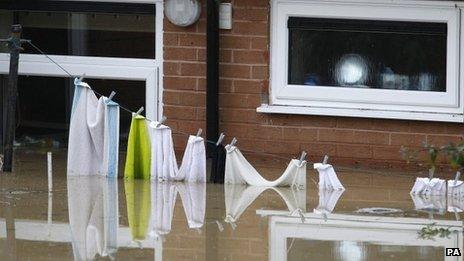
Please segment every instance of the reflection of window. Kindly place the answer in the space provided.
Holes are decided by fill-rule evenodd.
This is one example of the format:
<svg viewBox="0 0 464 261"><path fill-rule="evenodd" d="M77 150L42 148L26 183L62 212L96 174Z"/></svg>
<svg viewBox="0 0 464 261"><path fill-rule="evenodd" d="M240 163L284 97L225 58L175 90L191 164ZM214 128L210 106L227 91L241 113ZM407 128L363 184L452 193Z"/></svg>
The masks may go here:
<svg viewBox="0 0 464 261"><path fill-rule="evenodd" d="M331 86L430 91L446 91L446 53L447 23L427 23L388 21L311 18L304 18L292 17L288 20L289 36L289 84Z"/></svg>
<svg viewBox="0 0 464 261"><path fill-rule="evenodd" d="M41 8L37 10L14 9L10 10L2 9L0 4L0 33L6 36L10 29L10 24L19 23L23 26L23 38L31 40L49 54L62 55L95 56L110 57L143 58L155 59L155 5L145 4L143 9L137 5L125 4L125 9L121 10L117 4L105 3L102 9L91 11L79 10L75 12L75 6L69 6L65 3L61 3L59 10L45 11ZM33 49L26 47L25 53L35 53Z"/></svg>
<svg viewBox="0 0 464 261"><path fill-rule="evenodd" d="M259 107L257 112L272 113L288 113L383 118L464 122L464 95L460 90L460 45L461 10L464 6L446 2L430 5L428 1L411 3L386 1L370 5L362 4L357 1L327 2L288 0L274 0L271 6L271 25L270 104Z"/></svg>

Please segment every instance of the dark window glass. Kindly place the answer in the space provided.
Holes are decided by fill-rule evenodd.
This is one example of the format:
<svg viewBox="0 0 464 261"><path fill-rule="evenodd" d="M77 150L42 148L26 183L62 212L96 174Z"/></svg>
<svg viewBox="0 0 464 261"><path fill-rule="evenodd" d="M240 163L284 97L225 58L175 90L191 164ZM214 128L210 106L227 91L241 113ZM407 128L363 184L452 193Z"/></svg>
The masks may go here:
<svg viewBox="0 0 464 261"><path fill-rule="evenodd" d="M74 4L78 11L66 11L67 4L62 4L47 6L53 11L46 11L42 5L37 6L39 10L24 10L24 5L18 10L0 10L0 38L8 36L11 24L20 23L23 27L23 38L32 40L36 45L48 54L63 55L93 56L155 59L155 26L154 5L145 4L145 9L141 12L139 4L133 11L127 3L127 13L122 13L124 7L112 8L112 4L100 5L96 8L90 9ZM36 51L25 44L25 53L36 53ZM4 46L0 51L5 52Z"/></svg>
<svg viewBox="0 0 464 261"><path fill-rule="evenodd" d="M289 60L288 83L300 85L349 87L406 90L435 91L446 92L446 65L447 23L441 23L382 21L338 19L304 18L291 17L288 21L289 37Z"/></svg>

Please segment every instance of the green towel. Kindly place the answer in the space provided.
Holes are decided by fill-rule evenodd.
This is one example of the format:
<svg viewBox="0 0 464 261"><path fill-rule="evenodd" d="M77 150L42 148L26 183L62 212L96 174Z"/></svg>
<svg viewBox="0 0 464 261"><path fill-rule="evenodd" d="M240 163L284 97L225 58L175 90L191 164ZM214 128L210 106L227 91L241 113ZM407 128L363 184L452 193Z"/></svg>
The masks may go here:
<svg viewBox="0 0 464 261"><path fill-rule="evenodd" d="M151 190L150 181L144 180L125 180L125 192L127 209L127 213L129 225L131 232L133 240L142 240L146 238L148 229L151 212Z"/></svg>
<svg viewBox="0 0 464 261"><path fill-rule="evenodd" d="M132 118L128 141L125 168L125 179L139 179L150 180L150 167L151 155L150 140L147 127L145 117L138 115Z"/></svg>

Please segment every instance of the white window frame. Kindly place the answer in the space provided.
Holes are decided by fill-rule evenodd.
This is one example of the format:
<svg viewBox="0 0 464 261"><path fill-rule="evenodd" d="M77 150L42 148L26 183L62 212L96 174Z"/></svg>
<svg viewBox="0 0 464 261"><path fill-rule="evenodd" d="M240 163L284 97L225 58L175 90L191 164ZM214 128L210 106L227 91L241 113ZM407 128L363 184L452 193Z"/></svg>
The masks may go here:
<svg viewBox="0 0 464 261"><path fill-rule="evenodd" d="M164 6L162 0L98 0L98 2L140 3L147 4L155 4L156 11L155 16L155 59L116 58L89 56L57 55L48 55L54 60L62 66L73 75L81 75L85 74L85 78L143 81L145 82L146 90L145 94L146 98L145 105L139 105L145 107L146 116L151 119L160 119L163 112L162 98L163 90L162 75L163 77L163 32ZM44 56L39 54L20 54L19 69L18 73L21 75L42 76L59 77L68 77L68 75ZM0 53L0 74L9 74L9 54L5 53ZM76 0L81 1L93 2L91 0ZM64 2L69 0L58 0Z"/></svg>
<svg viewBox="0 0 464 261"><path fill-rule="evenodd" d="M332 0L321 1L281 0L271 0L271 34L270 43L271 51L270 74L270 104L264 104L257 108L257 112L341 116L419 120L464 122L463 92L459 90L463 83L462 58L460 62L460 43L464 39L459 30L462 26L461 13L463 6L456 2L418 1L352 0L348 1ZM287 84L288 74L288 33L287 22L289 17L310 17L350 19L384 20L422 22L446 22L448 26L447 45L447 67L446 92L438 92L374 89L316 86L293 85Z"/></svg>

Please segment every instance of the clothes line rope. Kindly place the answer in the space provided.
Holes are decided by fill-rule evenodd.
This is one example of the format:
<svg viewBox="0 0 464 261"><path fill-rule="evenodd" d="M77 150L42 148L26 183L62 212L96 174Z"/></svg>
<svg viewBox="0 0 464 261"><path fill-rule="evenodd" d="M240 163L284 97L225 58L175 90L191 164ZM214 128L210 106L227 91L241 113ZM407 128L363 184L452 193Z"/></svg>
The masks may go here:
<svg viewBox="0 0 464 261"><path fill-rule="evenodd" d="M49 60L53 63L64 72L71 78L77 78L80 76L73 75L61 65L47 54L31 41L27 41L28 44L32 47L38 52L43 55ZM256 154L269 156L280 159L284 160L288 160L288 158L273 154L269 153L259 152L257 152L242 150L244 152L254 153ZM119 107L125 111L129 113L133 114L137 113L118 103ZM187 133L177 130L173 131L174 134L180 134L188 136L193 135L188 133ZM100 96L105 96L92 88L89 89L97 95ZM205 139L205 142L216 145L217 141L214 141ZM146 117L145 118L146 120L150 122L156 122Z"/></svg>

